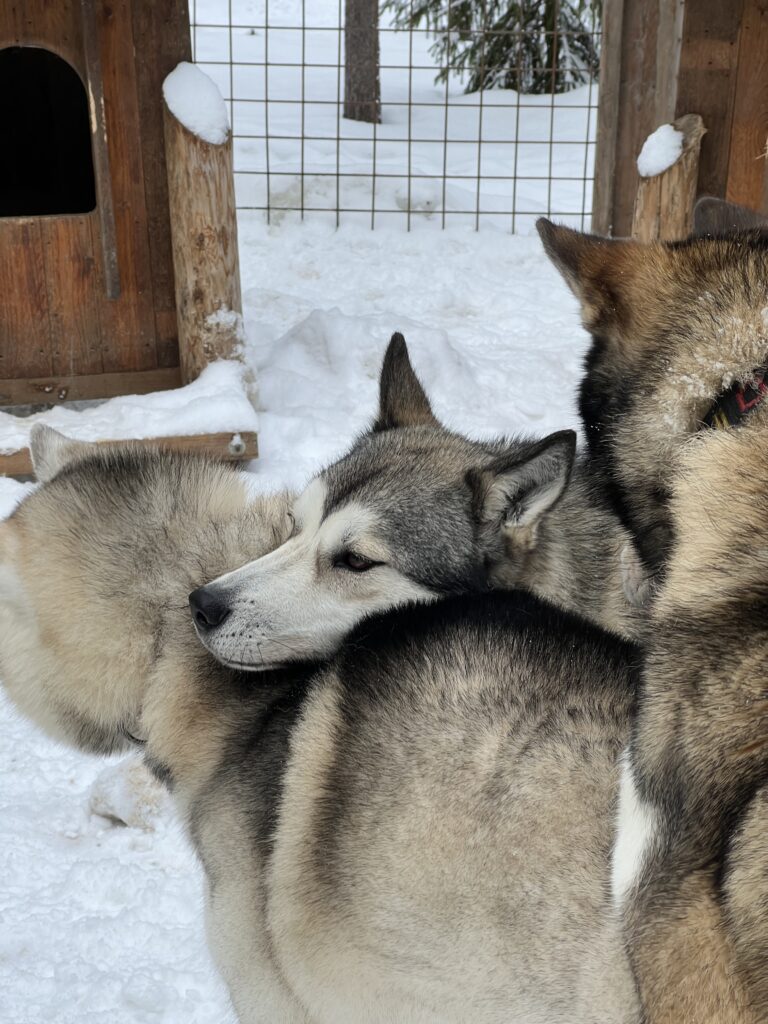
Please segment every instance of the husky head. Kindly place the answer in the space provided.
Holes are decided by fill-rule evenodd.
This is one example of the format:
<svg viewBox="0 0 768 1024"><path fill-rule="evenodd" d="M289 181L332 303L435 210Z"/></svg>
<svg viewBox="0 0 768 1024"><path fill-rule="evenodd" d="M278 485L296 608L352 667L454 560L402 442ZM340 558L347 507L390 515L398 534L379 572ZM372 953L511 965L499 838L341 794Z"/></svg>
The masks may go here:
<svg viewBox="0 0 768 1024"><path fill-rule="evenodd" d="M574 457L575 433L564 430L536 443L523 441L473 442L446 429L435 418L426 395L413 370L403 337L395 334L386 353L380 379L380 409L372 428L355 442L349 453L314 478L293 505L294 533L282 547L190 594L191 609L200 640L219 660L233 667L261 670L294 660L330 656L345 636L364 616L411 602L431 601L441 595L477 591L492 586L502 563L509 584L509 563L535 544L539 523L560 499L567 485Z"/></svg>
<svg viewBox="0 0 768 1024"><path fill-rule="evenodd" d="M583 322L593 339L580 392L580 405L591 461L603 478L618 514L635 538L646 567L655 574L666 564L674 534L669 506L682 448L701 432L728 422L723 409L742 407L755 388L762 397L764 371L768 370L768 234L764 217L715 199L704 199L697 205L694 236L681 242L642 244L587 235L541 219L538 227L545 249L581 303ZM739 429L752 429L768 418L768 404L759 402L739 420Z"/></svg>
<svg viewBox="0 0 768 1024"><path fill-rule="evenodd" d="M49 428L37 424L30 437L33 462L41 486L28 496L0 527L0 681L17 707L51 735L90 751L107 753L132 746L144 729L142 717L148 687L160 660L179 650L196 652L210 660L196 642L185 596L205 580L277 547L289 534L288 495L252 496L244 474L213 460L177 453L147 450L126 444L104 446L71 441ZM187 676L194 670L194 659L185 661Z"/></svg>

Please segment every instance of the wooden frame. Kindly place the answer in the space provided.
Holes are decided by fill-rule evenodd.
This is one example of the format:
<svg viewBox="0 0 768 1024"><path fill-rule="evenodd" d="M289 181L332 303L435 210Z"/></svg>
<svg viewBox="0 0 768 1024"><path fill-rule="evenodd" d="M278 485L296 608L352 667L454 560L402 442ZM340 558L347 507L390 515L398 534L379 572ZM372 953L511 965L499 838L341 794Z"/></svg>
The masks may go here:
<svg viewBox="0 0 768 1024"><path fill-rule="evenodd" d="M725 198L758 210L768 210L768 178L764 151L768 134L768 10L761 0L604 0L604 37L592 225L598 234L630 235L632 210L639 182L635 161L646 137L660 125L692 112L701 116L707 131L701 145L697 194Z"/></svg>

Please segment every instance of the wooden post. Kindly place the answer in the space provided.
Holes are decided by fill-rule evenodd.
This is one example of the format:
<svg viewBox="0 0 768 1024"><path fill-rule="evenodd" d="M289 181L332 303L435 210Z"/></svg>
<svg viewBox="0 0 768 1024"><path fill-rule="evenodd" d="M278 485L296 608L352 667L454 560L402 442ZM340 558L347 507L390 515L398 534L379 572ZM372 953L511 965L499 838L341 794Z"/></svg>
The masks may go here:
<svg viewBox="0 0 768 1024"><path fill-rule="evenodd" d="M345 0L345 65L344 118L379 124L381 120L379 58L379 32L378 28L379 10L378 0Z"/></svg>
<svg viewBox="0 0 768 1024"><path fill-rule="evenodd" d="M675 120L672 126L683 134L682 152L674 164L661 173L652 177L640 178L635 202L632 227L632 237L643 242L657 240L670 241L685 238L691 233L693 221L693 210L696 199L700 148L702 139L706 131L701 117L696 114L689 114Z"/></svg>
<svg viewBox="0 0 768 1024"><path fill-rule="evenodd" d="M242 306L239 270L232 139L230 130L222 143L207 142L185 127L164 103L164 123L177 317L178 321L180 362L183 384L191 381L212 361L219 358L238 358L241 350Z"/></svg>

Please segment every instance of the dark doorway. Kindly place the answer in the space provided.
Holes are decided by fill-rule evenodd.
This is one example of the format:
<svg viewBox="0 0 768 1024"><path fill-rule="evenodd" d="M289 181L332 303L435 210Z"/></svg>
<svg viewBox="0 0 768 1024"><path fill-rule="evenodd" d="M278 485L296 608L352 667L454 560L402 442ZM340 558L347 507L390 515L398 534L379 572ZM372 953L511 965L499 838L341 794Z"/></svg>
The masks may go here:
<svg viewBox="0 0 768 1024"><path fill-rule="evenodd" d="M95 188L87 98L83 83L73 68L60 57L44 49L32 47L9 47L0 51L0 216L31 216L88 212L96 207Z"/></svg>

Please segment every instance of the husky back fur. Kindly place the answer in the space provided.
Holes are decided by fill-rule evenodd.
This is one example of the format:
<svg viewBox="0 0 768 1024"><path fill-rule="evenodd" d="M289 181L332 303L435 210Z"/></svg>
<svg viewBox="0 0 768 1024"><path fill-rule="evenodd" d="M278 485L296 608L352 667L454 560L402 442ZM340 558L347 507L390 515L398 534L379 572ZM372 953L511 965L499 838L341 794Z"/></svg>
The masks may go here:
<svg viewBox="0 0 768 1024"><path fill-rule="evenodd" d="M243 1024L372 1022L542 1024L635 1024L637 1000L607 890L620 751L626 743L634 693L634 647L527 594L461 594L405 605L354 625L328 663L246 673L219 665L197 641L183 603L188 590L277 546L293 526L284 497L249 501L236 473L189 458L132 451L67 452L45 431L34 440L36 462L55 474L1 526L0 673L14 701L49 730L87 749L115 750L135 741L151 769L169 786L206 871L208 933L213 951Z"/></svg>
<svg viewBox="0 0 768 1024"><path fill-rule="evenodd" d="M768 234L758 227L755 214L708 199L697 208L697 236L678 244L646 246L598 239L542 223L544 245L581 301L584 319L594 338L580 399L593 459L623 520L634 532L647 566L659 578L638 717L622 783L619 848L634 845L634 863L627 875L618 871L617 899L624 905L628 943L649 1024L757 1024L768 1019L768 737L766 722L768 570L768 404L760 403L723 430L706 427L714 412L768 365Z"/></svg>

